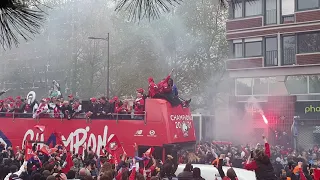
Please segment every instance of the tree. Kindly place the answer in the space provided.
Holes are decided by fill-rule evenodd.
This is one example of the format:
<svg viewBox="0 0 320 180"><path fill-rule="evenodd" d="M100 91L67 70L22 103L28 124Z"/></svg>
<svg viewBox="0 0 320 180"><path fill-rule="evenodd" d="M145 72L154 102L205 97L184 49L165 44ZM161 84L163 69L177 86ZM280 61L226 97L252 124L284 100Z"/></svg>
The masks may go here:
<svg viewBox="0 0 320 180"><path fill-rule="evenodd" d="M0 4L0 14L1 12L0 21L0 27L1 25L0 32L1 37L0 43L4 49L9 48L13 45L17 46L21 37L25 40L30 40L36 34L38 34L42 23L44 19L44 14L40 7L40 3L36 0L26 0L22 1L16 0L2 0Z"/></svg>
<svg viewBox="0 0 320 180"><path fill-rule="evenodd" d="M161 13L163 12L167 13L171 11L173 6L181 4L184 0L121 0L118 4L116 8L116 11L126 10L129 14L129 19L134 20L139 20L139 21L145 18L149 19L150 20L159 18ZM233 8L236 3L241 2L241 0L211 0L210 3L212 5L220 5L220 7L227 8L229 3ZM256 0L245 0L252 2ZM211 2L214 1L216 2Z"/></svg>
<svg viewBox="0 0 320 180"><path fill-rule="evenodd" d="M31 40L33 36L40 33L41 28L44 20L44 13L43 8L47 8L43 4L48 4L54 6L64 4L69 2L77 4L81 2L76 0L64 1L59 0L55 1L47 0L42 1L38 0L3 0L0 4L0 14L1 12L0 21L0 29L1 38L0 43L4 49L13 47L12 45L18 46L21 38L25 40ZM181 4L182 0L121 0L116 7L115 10L119 12L119 11L124 10L128 11L128 16L130 20L141 20L145 18L150 19L148 20L159 18L162 11L163 12L170 12L172 6ZM211 2L211 4L219 4L223 7L227 7L227 0L216 0L216 2ZM231 0L232 7L240 0ZM106 4L107 0L104 0L105 4ZM254 2L254 0L246 0L250 1Z"/></svg>

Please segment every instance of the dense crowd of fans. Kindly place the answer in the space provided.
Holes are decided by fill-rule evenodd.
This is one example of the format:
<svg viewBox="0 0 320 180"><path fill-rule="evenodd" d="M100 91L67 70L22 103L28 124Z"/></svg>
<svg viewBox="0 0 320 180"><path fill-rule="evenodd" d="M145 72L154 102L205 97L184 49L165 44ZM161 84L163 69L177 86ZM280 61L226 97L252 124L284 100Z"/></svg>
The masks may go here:
<svg viewBox="0 0 320 180"><path fill-rule="evenodd" d="M39 150L37 144L33 145L32 150L34 153L30 158L26 158L25 148L16 147L15 150L0 143L0 179L11 180L11 179L38 180L46 179L50 180L63 179L87 179L146 180L154 180L159 179L172 180L202 180L201 173L201 169L195 167L194 169L192 164L209 164L216 167L222 180L237 180L237 175L233 168L243 168L249 170L254 171L258 180L262 179L279 180L319 180L318 158L320 150L317 146L307 151L295 151L289 148L277 146L270 146L264 137L265 146L258 144L254 147L249 145L243 146L235 146L228 142L206 142L198 143L194 151L179 150L177 161L169 154L165 162L154 158L149 150L144 153L142 157L128 157L125 153L121 155L121 159L119 163L109 154L104 146L99 156L89 148L84 147L84 154L72 154L61 145L51 148L44 146ZM186 164L184 170L176 176L175 173L179 164ZM226 172L222 171L222 166L230 166ZM138 147L135 143L134 147L137 153Z"/></svg>
<svg viewBox="0 0 320 180"><path fill-rule="evenodd" d="M320 148L315 145L313 149L303 150L305 149L294 150L293 148L283 145L285 144L280 145L270 146L266 141L265 146L258 144L256 146L250 145L242 145L236 146L229 142L216 142L199 142L195 151L188 151L182 150L180 151L179 160L180 163L205 164L212 164L217 166L222 163L222 165L237 168L242 168L255 171L257 175L257 169L262 168L263 177L269 176L269 178L276 176L276 180L317 180L320 178L319 170L320 166ZM253 163L252 165L252 160L260 163L261 164ZM264 179L257 176L258 179ZM262 173L259 170L258 173Z"/></svg>
<svg viewBox="0 0 320 180"><path fill-rule="evenodd" d="M265 137L263 137L264 142L264 146L259 144L255 146L250 145L240 146L236 146L229 142L213 141L215 142L199 142L194 150L186 150L182 149L178 151L178 160L169 155L164 163L159 159L153 158L151 150L144 152L143 157L128 157L125 153L121 155L121 159L118 163L108 152L107 148L103 147L99 156L89 147L84 147L84 154L72 154L66 150L64 146L60 145L50 148L45 145L40 149L36 143L32 147L32 156L27 158L26 153L26 148L18 148L6 147L0 143L0 179L21 179L25 180L58 179L97 179L136 180L177 179L183 179L202 180L200 168L193 168L192 164L208 164L216 167L223 180L237 180L237 175L233 168L243 168L255 172L258 180L262 179L279 180L319 180L320 154L320 149L315 145L313 149L296 151L292 149L281 146L270 146ZM178 164L186 164L183 172L175 176ZM230 167L226 173L222 170L222 166L226 166ZM135 143L134 147L137 153L138 147Z"/></svg>

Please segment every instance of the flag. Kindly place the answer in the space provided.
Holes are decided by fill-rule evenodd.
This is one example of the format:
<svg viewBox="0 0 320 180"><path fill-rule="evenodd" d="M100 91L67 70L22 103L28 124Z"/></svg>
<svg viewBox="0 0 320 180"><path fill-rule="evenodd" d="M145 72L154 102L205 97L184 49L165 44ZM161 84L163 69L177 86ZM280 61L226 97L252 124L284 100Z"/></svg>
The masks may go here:
<svg viewBox="0 0 320 180"><path fill-rule="evenodd" d="M43 154L47 155L47 156L52 154L58 150L57 148L49 148L49 147L45 145L46 146L43 146L40 150Z"/></svg>
<svg viewBox="0 0 320 180"><path fill-rule="evenodd" d="M121 144L121 143L115 134L111 134L108 139L107 143L106 144L106 150L113 156L115 164L119 164L120 160L120 154L124 154L124 150Z"/></svg>
<svg viewBox="0 0 320 180"><path fill-rule="evenodd" d="M32 144L29 144L26 140L25 143L25 160L28 161L29 160L35 155L32 149Z"/></svg>
<svg viewBox="0 0 320 180"><path fill-rule="evenodd" d="M148 157L152 156L153 153L155 149L156 148L152 147L150 148L144 153L146 157Z"/></svg>
<svg viewBox="0 0 320 180"><path fill-rule="evenodd" d="M147 158L143 161L144 163L144 167L145 167L149 164L150 160L150 158L152 155L155 149L153 148L155 147L153 147L149 148L144 154L144 158L145 157Z"/></svg>
<svg viewBox="0 0 320 180"><path fill-rule="evenodd" d="M64 145L62 139L62 134L57 132L52 133L55 135L56 139L56 145Z"/></svg>
<svg viewBox="0 0 320 180"><path fill-rule="evenodd" d="M150 161L152 155L155 149L156 148L152 147L150 148L144 153L143 152L143 157L134 156L136 157L134 158L138 161L143 161L144 165L145 168Z"/></svg>
<svg viewBox="0 0 320 180"><path fill-rule="evenodd" d="M36 128L38 131L39 129L40 134L44 134L43 133L45 129L45 126L37 125L33 127Z"/></svg>
<svg viewBox="0 0 320 180"><path fill-rule="evenodd" d="M67 156L65 161L66 165L62 168L62 172L66 174L67 173L68 173L73 166L74 166L71 153L69 152L68 151Z"/></svg>

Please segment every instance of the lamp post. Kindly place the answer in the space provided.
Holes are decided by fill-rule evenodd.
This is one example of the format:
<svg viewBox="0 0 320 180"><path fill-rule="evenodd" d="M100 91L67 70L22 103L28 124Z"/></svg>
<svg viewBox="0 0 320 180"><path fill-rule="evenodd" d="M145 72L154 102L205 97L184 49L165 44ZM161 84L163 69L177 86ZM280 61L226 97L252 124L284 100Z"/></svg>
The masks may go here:
<svg viewBox="0 0 320 180"><path fill-rule="evenodd" d="M110 48L109 41L109 32L107 35L107 38L95 37L88 37L88 39L93 40L103 40L108 42L107 49L107 54L108 52L107 59L107 82L106 87L107 85L107 97L109 100L109 90L110 74L110 66L109 55L110 50L109 46Z"/></svg>

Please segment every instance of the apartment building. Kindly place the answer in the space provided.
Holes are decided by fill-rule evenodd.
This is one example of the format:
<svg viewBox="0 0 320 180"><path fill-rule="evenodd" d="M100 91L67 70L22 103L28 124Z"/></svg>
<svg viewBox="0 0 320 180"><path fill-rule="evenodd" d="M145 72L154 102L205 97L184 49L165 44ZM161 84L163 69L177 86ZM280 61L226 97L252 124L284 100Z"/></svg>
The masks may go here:
<svg viewBox="0 0 320 180"><path fill-rule="evenodd" d="M310 146L313 144L320 144L320 28L320 0L257 0L249 2L245 0L241 0L230 9L229 18L227 22L227 36L230 51L229 58L226 62L226 66L230 77L234 78L235 84L235 88L234 95L231 99L229 105L235 115L230 115L230 121L244 121L249 122L248 118L245 114L251 113L252 118L253 134L268 133L270 137L275 135L275 131L291 133L291 128L295 115L301 118L296 118L298 126L299 135L297 139L299 144L305 146ZM259 112L260 107L268 120L268 125L263 121ZM244 117L239 120L239 113Z"/></svg>

